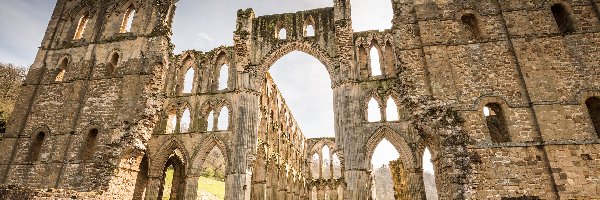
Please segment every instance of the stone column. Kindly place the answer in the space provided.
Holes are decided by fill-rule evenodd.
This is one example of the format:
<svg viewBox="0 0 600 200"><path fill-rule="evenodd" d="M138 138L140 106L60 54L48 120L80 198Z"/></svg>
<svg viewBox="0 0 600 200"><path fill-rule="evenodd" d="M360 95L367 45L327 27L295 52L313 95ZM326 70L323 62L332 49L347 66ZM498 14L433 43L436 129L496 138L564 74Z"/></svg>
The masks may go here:
<svg viewBox="0 0 600 200"><path fill-rule="evenodd" d="M154 200L162 198L160 197L159 196L160 190L163 184L162 177L149 177L148 182L147 188L146 189L146 193L144 199L147 200Z"/></svg>
<svg viewBox="0 0 600 200"><path fill-rule="evenodd" d="M185 200L189 199L193 200L197 198L199 176L194 176L190 177L187 177L185 181L185 194L183 195Z"/></svg>

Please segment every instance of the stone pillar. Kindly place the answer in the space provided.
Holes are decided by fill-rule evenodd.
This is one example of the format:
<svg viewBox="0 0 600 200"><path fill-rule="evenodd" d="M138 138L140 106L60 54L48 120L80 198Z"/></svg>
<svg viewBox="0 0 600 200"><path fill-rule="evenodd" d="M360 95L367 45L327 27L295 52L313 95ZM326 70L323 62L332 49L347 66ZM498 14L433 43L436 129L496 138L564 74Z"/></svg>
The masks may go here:
<svg viewBox="0 0 600 200"><path fill-rule="evenodd" d="M187 177L185 181L185 190L184 199L196 199L197 197L197 192L198 186L199 176L195 176L191 177Z"/></svg>
<svg viewBox="0 0 600 200"><path fill-rule="evenodd" d="M160 199L159 194L163 183L162 178L163 177L149 177L148 182L147 188L146 189L146 193L144 199L147 200L153 200Z"/></svg>
<svg viewBox="0 0 600 200"><path fill-rule="evenodd" d="M359 170L361 171L351 171L349 170L345 172L346 176L347 186L344 194L346 200L359 200L370 199L370 182L371 180L368 173L365 171Z"/></svg>
<svg viewBox="0 0 600 200"><path fill-rule="evenodd" d="M267 192L268 192L267 188L266 181L263 181L259 182L254 182L252 186L254 191L253 192L252 200L266 200L267 198Z"/></svg>

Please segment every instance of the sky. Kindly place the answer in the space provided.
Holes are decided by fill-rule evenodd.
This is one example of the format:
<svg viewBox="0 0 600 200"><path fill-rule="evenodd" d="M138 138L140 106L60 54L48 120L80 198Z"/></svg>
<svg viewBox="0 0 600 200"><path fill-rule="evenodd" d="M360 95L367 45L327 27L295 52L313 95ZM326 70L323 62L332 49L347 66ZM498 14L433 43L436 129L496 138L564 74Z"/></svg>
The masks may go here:
<svg viewBox="0 0 600 200"><path fill-rule="evenodd" d="M222 45L229 46L233 44L233 32L235 28L236 14L239 9L253 8L257 16L293 12L304 10L333 6L333 0L179 0L174 19L172 40L175 45L175 53L180 53L185 50L192 49L203 51L209 51ZM315 58L300 52L292 52L279 60L272 66L270 72L281 91L296 120L307 137L334 137L333 116L333 99L330 80L324 66ZM4 27L0 32L0 62L10 62L27 68L32 64L54 7L55 1L47 0L0 0L0 27ZM391 7L391 0L352 0L352 18L354 31L381 30L390 28L393 13ZM397 158L397 151L394 155L380 157L375 155L373 161L376 167L385 164L390 160ZM378 148L384 156L395 151L394 146L385 139Z"/></svg>

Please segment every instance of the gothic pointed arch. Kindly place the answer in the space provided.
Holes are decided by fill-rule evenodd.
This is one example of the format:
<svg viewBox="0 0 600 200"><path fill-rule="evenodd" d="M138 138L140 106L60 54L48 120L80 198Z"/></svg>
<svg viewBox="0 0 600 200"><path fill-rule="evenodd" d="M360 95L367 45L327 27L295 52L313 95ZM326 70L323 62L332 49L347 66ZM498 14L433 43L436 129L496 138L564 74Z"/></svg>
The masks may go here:
<svg viewBox="0 0 600 200"><path fill-rule="evenodd" d="M387 139L395 148L400 155L400 158L407 167L413 168L417 166L415 163L416 160L414 156L413 151L406 140L396 131L388 127L381 127L375 131L373 135L368 139L366 145L365 143L365 147L367 154L367 159L364 160L370 161L377 146L383 139Z"/></svg>
<svg viewBox="0 0 600 200"><path fill-rule="evenodd" d="M227 166L229 153L225 144L222 140L217 137L213 136L209 136L202 141L193 151L193 154L191 158L190 173L195 174L200 174L200 171L210 151L214 148L218 148L221 153L224 157L226 166Z"/></svg>
<svg viewBox="0 0 600 200"><path fill-rule="evenodd" d="M164 168L167 162L170 158L174 156L181 160L182 164L185 166L190 157L188 152L183 142L179 139L173 136L170 140L163 145L161 147L156 153L150 156L150 161L151 161L149 169L149 174L154 177L163 177L162 173L164 172Z"/></svg>

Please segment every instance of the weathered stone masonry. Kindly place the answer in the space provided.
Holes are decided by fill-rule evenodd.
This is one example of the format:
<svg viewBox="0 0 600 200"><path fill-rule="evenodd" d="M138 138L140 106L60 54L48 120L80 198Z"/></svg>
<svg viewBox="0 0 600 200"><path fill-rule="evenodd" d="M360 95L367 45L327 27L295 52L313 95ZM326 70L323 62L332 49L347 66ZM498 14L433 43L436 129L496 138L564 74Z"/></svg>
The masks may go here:
<svg viewBox="0 0 600 200"><path fill-rule="evenodd" d="M425 199L422 175L422 153L427 146L431 151L440 199L600 199L600 99L600 13L598 0L436 0L393 0L393 27L384 31L353 32L349 0L334 0L334 7L259 17L250 9L238 11L237 28L233 36L234 46L218 48L209 52L189 51L174 56L170 40L172 19L176 12L176 1L166 0L58 0L40 49L23 85L6 134L0 139L0 184L21 186L28 196L65 198L128 199L154 199L168 191L172 199L195 199L200 169L209 152L216 146L224 154L226 165L226 199L311 199L315 193L318 199L369 199L371 195L371 157L376 146L384 138L390 141L400 153L400 159L392 165L398 199ZM320 60L330 75L334 94L335 138L306 139L268 73L269 66L292 51L304 52ZM326 146L340 159L341 171L323 165L323 157L315 164L311 157ZM377 122L367 122L367 103L371 98L378 102L382 118ZM171 164L175 169L173 190L163 191L164 169ZM391 97L398 106L399 120L387 121L386 100ZM194 71L192 91L184 91L185 73ZM20 190L8 186L0 195L18 195ZM373 75L373 62L380 62L382 75ZM370 60L372 47L379 53L379 60ZM185 113L190 113L190 124L181 123ZM314 28L314 37L306 30L309 25Z"/></svg>

